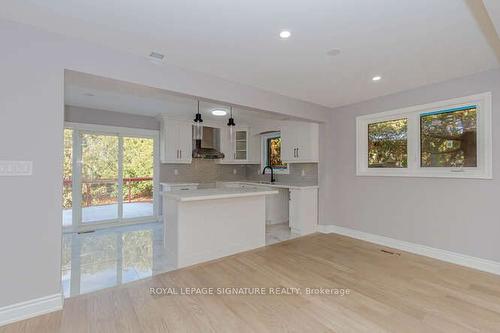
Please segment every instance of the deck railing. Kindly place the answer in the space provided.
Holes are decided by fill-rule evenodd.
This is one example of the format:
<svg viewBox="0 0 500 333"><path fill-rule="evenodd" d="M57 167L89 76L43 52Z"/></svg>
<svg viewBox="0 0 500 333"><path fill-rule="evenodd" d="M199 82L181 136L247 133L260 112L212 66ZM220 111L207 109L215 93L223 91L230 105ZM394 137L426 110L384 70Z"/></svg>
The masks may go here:
<svg viewBox="0 0 500 333"><path fill-rule="evenodd" d="M99 179L97 180L83 180L82 184L85 188L85 198L86 206L91 206L94 198L92 192L92 186L98 185L102 185L117 184L118 180L116 179ZM154 179L151 177L136 177L132 178L123 178L123 183L124 193L127 187L127 197L126 201L130 203L133 199L132 192L133 185L136 183L148 181L152 181ZM63 179L63 185L66 189L67 186L72 186L72 179Z"/></svg>

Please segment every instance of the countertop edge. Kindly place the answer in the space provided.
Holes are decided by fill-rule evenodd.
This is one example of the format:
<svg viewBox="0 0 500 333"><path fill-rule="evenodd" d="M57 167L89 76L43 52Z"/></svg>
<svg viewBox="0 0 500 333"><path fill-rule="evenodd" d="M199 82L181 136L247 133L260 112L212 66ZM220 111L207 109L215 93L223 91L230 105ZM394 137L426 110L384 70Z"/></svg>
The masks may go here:
<svg viewBox="0 0 500 333"><path fill-rule="evenodd" d="M267 195L278 194L278 190L265 190L257 192L237 193L230 193L216 194L206 195L187 197L180 197L174 193L170 192L163 192L169 194L163 194L167 197L169 197L177 201L184 202L197 201L208 200L221 199L225 199L254 196Z"/></svg>
<svg viewBox="0 0 500 333"><path fill-rule="evenodd" d="M265 187L283 188L294 189L319 189L319 185L304 185L284 184L269 184L256 182L248 181L228 181L226 182L221 182L224 183L232 183L237 184L235 183L253 185Z"/></svg>

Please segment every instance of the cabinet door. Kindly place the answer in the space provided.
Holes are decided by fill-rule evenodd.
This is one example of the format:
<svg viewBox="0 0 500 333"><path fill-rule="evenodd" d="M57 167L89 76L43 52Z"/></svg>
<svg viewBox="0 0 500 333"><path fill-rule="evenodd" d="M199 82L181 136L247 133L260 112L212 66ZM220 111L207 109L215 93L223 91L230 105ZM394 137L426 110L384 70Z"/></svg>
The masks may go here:
<svg viewBox="0 0 500 333"><path fill-rule="evenodd" d="M234 158L235 162L239 162L242 163L247 161L248 159L248 131L246 130L237 130L235 134L235 143Z"/></svg>
<svg viewBox="0 0 500 333"><path fill-rule="evenodd" d="M289 214L289 225L292 231L293 232L302 235L308 234L316 231L318 218L318 203L317 199L318 191L317 189L307 188L309 189L290 189Z"/></svg>
<svg viewBox="0 0 500 333"><path fill-rule="evenodd" d="M291 121L284 124L281 130L282 142L282 161L290 163L318 162L319 158L319 145L318 124L314 123L300 122L295 122Z"/></svg>
<svg viewBox="0 0 500 333"><path fill-rule="evenodd" d="M249 135L248 148L248 164L260 164L261 162L261 136L258 132L257 134L254 129L250 129L248 135Z"/></svg>
<svg viewBox="0 0 500 333"><path fill-rule="evenodd" d="M232 145L231 145L228 128L226 127L220 129L220 148L221 152L225 155L224 159L219 160L220 165L221 164L225 164L232 163L234 159L234 150Z"/></svg>
<svg viewBox="0 0 500 333"><path fill-rule="evenodd" d="M178 122L177 126L178 130L178 141L177 139L178 144L179 154L178 163L184 163L188 164L192 162L192 152L193 148L192 131L192 124L188 122Z"/></svg>
<svg viewBox="0 0 500 333"><path fill-rule="evenodd" d="M281 158L285 163L294 162L298 159L297 150L298 144L300 140L301 133L301 129L297 122L289 121L284 124L281 128Z"/></svg>
<svg viewBox="0 0 500 333"><path fill-rule="evenodd" d="M176 125L177 122L168 120L162 120L161 125L160 137L160 141L161 163L176 163L178 159L178 132L179 134L178 128Z"/></svg>
<svg viewBox="0 0 500 333"><path fill-rule="evenodd" d="M288 122L283 124L281 128L281 137L282 141L281 148L281 157L282 161L288 163L292 162L296 159L297 137L296 139L297 133L293 133L296 131L294 122Z"/></svg>
<svg viewBox="0 0 500 333"><path fill-rule="evenodd" d="M162 163L191 163L192 159L192 134L191 125L189 122L185 122L167 119L163 119L161 123L160 140L160 157Z"/></svg>
<svg viewBox="0 0 500 333"><path fill-rule="evenodd" d="M225 158L219 161L220 164L247 164L249 157L248 146L249 148L248 138L249 134L247 129L235 129L235 142L231 143L229 132L227 128L223 128L220 132L221 133L220 144L220 150L225 154Z"/></svg>
<svg viewBox="0 0 500 333"><path fill-rule="evenodd" d="M298 140L296 144L297 148L296 153L296 162L319 162L319 125L315 123L302 123L297 131L298 133Z"/></svg>

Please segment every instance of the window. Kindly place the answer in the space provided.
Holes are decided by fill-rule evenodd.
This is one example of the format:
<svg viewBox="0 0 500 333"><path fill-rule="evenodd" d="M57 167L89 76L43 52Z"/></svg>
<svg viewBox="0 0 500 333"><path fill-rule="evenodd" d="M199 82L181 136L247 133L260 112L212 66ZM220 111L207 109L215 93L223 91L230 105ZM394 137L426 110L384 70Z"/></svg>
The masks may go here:
<svg viewBox="0 0 500 333"><path fill-rule="evenodd" d="M420 136L421 158L421 167L477 167L477 111L476 106L467 106L462 108L425 113L420 115Z"/></svg>
<svg viewBox="0 0 500 333"><path fill-rule="evenodd" d="M273 167L275 173L288 173L288 165L282 162L281 157L281 136L280 132L271 132L273 133L262 134L262 160L261 167L263 168L268 165Z"/></svg>
<svg viewBox="0 0 500 333"><path fill-rule="evenodd" d="M403 168L407 167L407 119L399 119L393 120L368 124L368 168Z"/></svg>
<svg viewBox="0 0 500 333"><path fill-rule="evenodd" d="M491 92L476 95L380 113L357 117L357 175L380 176L450 177L459 178L492 178L491 154Z"/></svg>

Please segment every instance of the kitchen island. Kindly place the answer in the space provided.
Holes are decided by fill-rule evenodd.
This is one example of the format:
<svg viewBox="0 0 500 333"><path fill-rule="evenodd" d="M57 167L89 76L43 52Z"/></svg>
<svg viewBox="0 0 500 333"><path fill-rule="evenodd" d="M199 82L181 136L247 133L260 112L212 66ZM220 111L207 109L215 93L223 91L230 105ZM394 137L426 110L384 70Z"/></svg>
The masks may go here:
<svg viewBox="0 0 500 333"><path fill-rule="evenodd" d="M195 264L263 246L265 245L266 203L265 196L274 195L279 191L268 188L213 188L171 192L163 192L165 247L169 266L179 268Z"/></svg>

